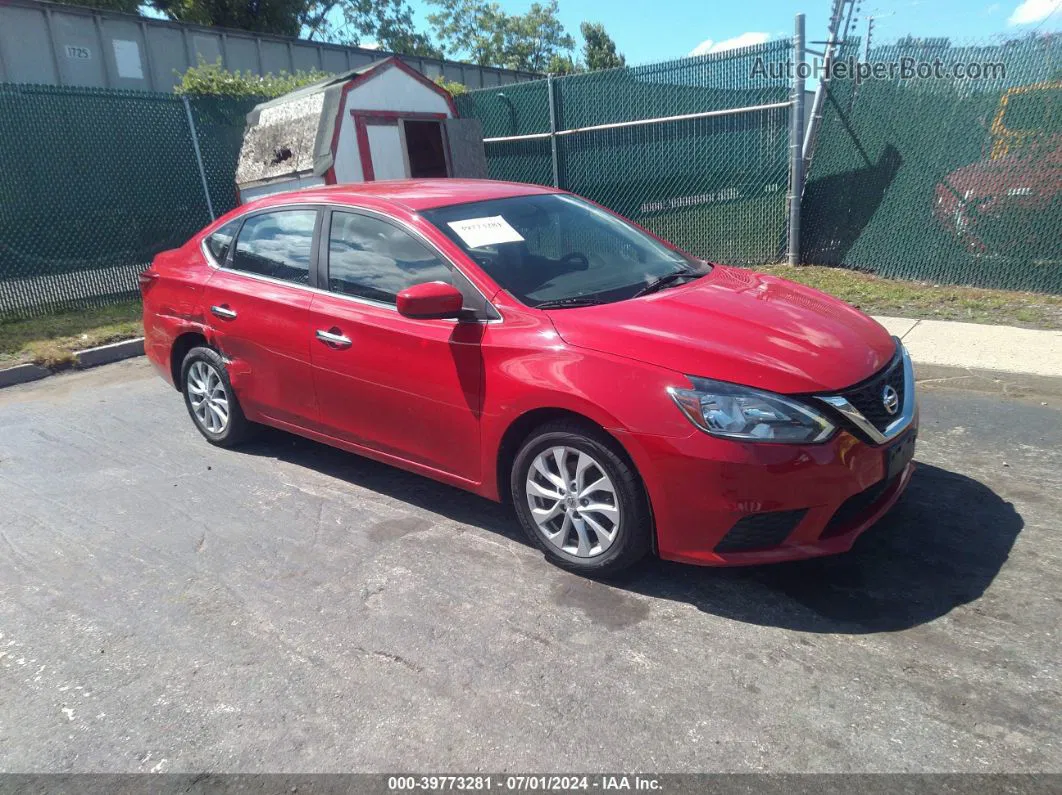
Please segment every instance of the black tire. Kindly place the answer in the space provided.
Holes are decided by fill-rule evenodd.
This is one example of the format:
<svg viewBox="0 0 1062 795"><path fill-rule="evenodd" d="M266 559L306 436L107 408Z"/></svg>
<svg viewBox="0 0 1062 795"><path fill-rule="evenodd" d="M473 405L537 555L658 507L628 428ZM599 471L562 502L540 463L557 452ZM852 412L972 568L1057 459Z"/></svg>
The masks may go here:
<svg viewBox="0 0 1062 795"><path fill-rule="evenodd" d="M252 434L256 426L246 419L230 381L224 361L217 351L206 347L193 347L186 355L181 366L181 389L187 409L194 425L208 442L219 447L232 447L248 439ZM224 389L228 407L228 416L224 426L217 430L209 428L198 415L193 405L193 396L189 381L189 374L196 363L201 363L217 374L219 380Z"/></svg>
<svg viewBox="0 0 1062 795"><path fill-rule="evenodd" d="M604 432L589 425L573 421L561 420L542 425L529 435L516 455L510 474L510 490L515 511L522 526L533 544L541 550L549 561L562 568L585 576L610 577L634 565L650 551L653 529L651 513L640 477L619 444ZM532 515L527 492L527 478L537 456L553 447L569 448L589 455L611 482L618 502L619 519L615 537L607 549L591 557L585 557L570 553L549 540Z"/></svg>

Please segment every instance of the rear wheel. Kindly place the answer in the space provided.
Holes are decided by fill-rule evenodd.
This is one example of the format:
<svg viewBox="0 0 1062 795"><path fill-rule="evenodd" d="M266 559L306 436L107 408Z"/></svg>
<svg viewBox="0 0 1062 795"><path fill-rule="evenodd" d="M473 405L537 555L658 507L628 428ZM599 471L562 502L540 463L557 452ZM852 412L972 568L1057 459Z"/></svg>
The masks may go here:
<svg viewBox="0 0 1062 795"><path fill-rule="evenodd" d="M634 564L648 552L652 530L650 514L640 479L618 445L604 433L578 423L565 421L543 425L529 437L516 456L510 482L513 504L525 532L552 563L581 574L602 576L612 575Z"/></svg>
<svg viewBox="0 0 1062 795"><path fill-rule="evenodd" d="M197 429L212 444L224 447L233 446L245 440L249 435L253 426L245 417L230 382L222 357L212 349L204 347L195 347L188 352L183 362L181 383L187 409Z"/></svg>

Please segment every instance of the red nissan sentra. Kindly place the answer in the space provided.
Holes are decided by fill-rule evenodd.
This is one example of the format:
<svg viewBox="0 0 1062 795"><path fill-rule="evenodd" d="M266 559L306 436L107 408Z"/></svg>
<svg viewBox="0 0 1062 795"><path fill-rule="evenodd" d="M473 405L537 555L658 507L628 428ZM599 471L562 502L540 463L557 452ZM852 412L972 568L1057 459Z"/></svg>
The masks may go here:
<svg viewBox="0 0 1062 795"><path fill-rule="evenodd" d="M292 432L512 504L527 534L554 564L589 575L617 572L652 551L663 558L706 565L755 564L842 553L897 500L912 474L917 411L912 364L903 346L870 317L824 294L783 280L698 260L595 204L565 192L526 184L442 179L339 186L275 195L235 209L176 250L161 253L141 278L147 354L165 378L182 391L192 420L209 443L234 446L260 423Z"/></svg>

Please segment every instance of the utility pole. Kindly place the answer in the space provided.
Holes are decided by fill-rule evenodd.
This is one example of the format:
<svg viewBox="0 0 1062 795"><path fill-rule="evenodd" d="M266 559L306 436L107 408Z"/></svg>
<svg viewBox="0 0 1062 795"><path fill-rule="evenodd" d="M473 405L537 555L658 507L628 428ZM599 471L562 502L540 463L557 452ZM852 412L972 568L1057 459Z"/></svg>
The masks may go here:
<svg viewBox="0 0 1062 795"><path fill-rule="evenodd" d="M801 205L804 181L803 133L805 100L805 14L796 14L793 41L794 62L795 66L791 88L790 145L790 175L788 246L787 258L790 265L800 265Z"/></svg>
<svg viewBox="0 0 1062 795"><path fill-rule="evenodd" d="M826 93L830 79L837 46L843 43L854 17L859 0L833 0L828 36L826 42L811 42L826 45L824 51L820 53L809 49L808 52L823 58L823 71L813 99L812 108L803 143L803 172L805 177L810 168L819 129L822 119Z"/></svg>

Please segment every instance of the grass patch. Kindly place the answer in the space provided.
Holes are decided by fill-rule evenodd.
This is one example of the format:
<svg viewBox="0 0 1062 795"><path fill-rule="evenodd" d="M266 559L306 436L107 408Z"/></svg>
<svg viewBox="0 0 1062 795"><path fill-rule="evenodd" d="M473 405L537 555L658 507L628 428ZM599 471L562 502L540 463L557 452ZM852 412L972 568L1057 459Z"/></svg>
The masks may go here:
<svg viewBox="0 0 1062 795"><path fill-rule="evenodd" d="M0 369L26 363L33 363L56 369L72 366L74 352L110 343L142 336L141 305L137 299L104 307L70 311L57 314L20 320L0 321Z"/></svg>
<svg viewBox="0 0 1062 795"><path fill-rule="evenodd" d="M1062 296L885 279L847 269L816 266L765 265L754 269L813 287L835 296L868 313L920 319L938 319L1048 329L1062 329ZM142 336L141 305L137 299L99 308L70 311L36 318L0 322L0 369L31 362L55 369L72 366L74 352L114 342Z"/></svg>
<svg viewBox="0 0 1062 795"><path fill-rule="evenodd" d="M1043 329L1062 329L1062 296L887 279L843 268L814 266L764 265L754 269L816 288L839 298L867 313L918 319L929 319L1005 325Z"/></svg>

